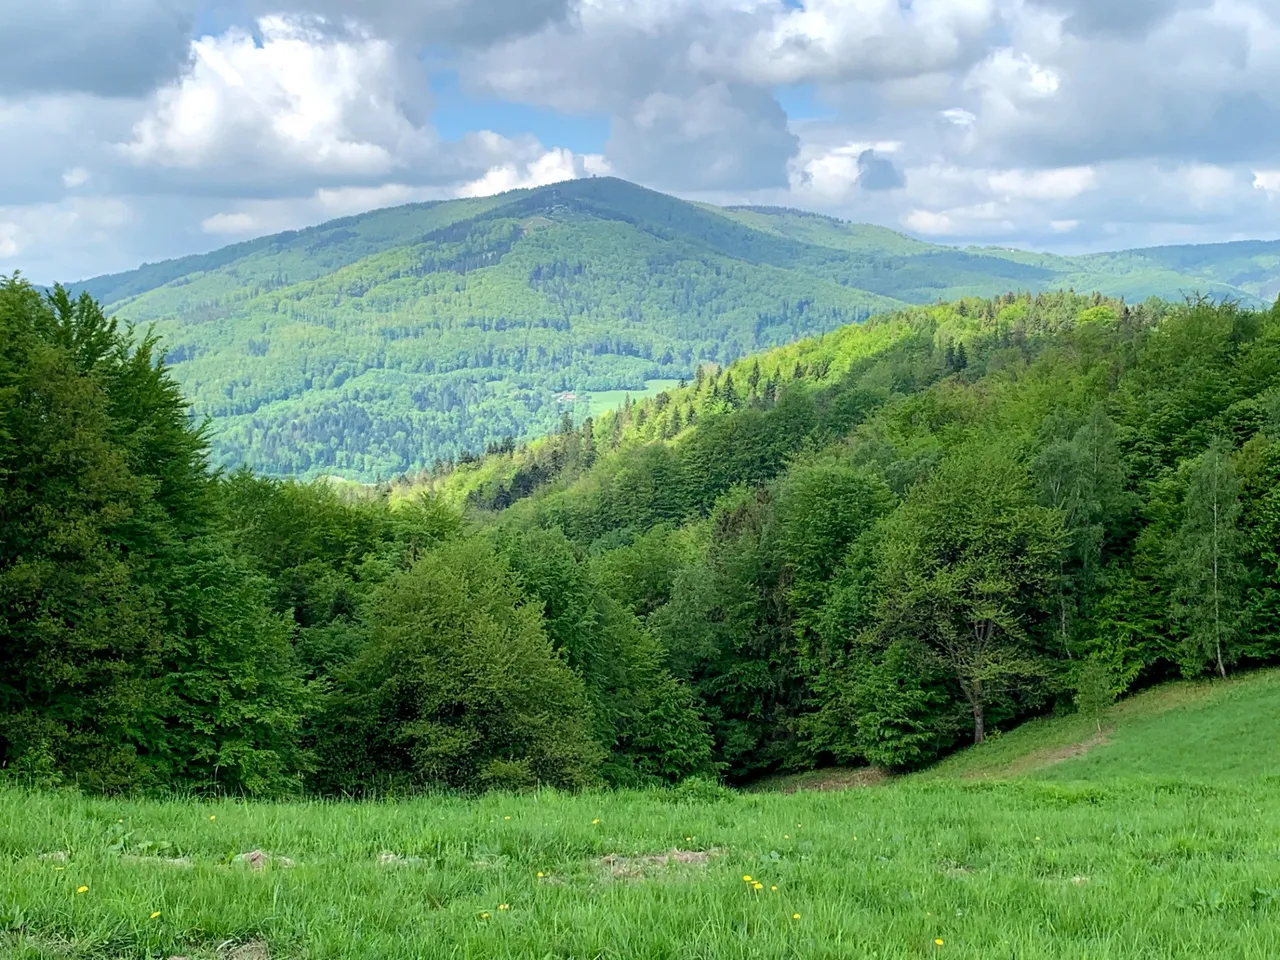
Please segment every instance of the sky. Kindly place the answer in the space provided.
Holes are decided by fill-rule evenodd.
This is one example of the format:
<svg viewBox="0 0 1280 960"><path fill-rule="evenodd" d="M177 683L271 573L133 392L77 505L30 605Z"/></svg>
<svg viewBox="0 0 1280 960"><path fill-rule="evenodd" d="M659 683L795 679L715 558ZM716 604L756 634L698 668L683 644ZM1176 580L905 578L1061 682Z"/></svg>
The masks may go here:
<svg viewBox="0 0 1280 960"><path fill-rule="evenodd" d="M1280 0L224 0L0 0L0 272L19 270L36 282L71 281L397 203L491 193L586 175L613 175L693 200L790 206L882 225L939 243L1013 246L1067 252L1280 236Z"/></svg>

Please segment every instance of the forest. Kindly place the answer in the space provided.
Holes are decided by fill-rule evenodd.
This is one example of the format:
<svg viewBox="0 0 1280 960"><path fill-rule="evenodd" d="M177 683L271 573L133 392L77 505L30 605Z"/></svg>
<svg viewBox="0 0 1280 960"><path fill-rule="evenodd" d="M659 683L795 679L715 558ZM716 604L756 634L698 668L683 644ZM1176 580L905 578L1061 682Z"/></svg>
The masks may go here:
<svg viewBox="0 0 1280 960"><path fill-rule="evenodd" d="M1204 298L1131 304L1099 295L1026 293L908 308L732 362L698 364L684 386L581 423L568 414L547 438L449 462L393 487L355 488L215 468L206 424L196 419L154 336L120 324L87 292L39 291L15 276L0 283L0 748L4 777L110 793L159 790L238 795L389 796L423 791L655 785L704 778L742 784L766 774L835 765L914 770L1037 715L1088 710L1169 677L1225 676L1280 656L1280 310Z"/></svg>
<svg viewBox="0 0 1280 960"><path fill-rule="evenodd" d="M594 178L490 197L411 205L372 212L79 284L123 324L154 325L174 376L200 417L210 417L210 461L280 477L336 476L363 482L386 480L502 443L525 441L555 429L565 409L556 396L573 392L580 400L570 411L580 422L591 410L590 393L643 390L647 381L691 379L698 364L717 365L905 306L1018 290L1083 289L1136 300L1196 290L1258 306L1275 299L1280 243L1252 242L1064 257L993 248L963 250L929 244L883 229L780 208L723 208L687 202L611 178Z"/></svg>

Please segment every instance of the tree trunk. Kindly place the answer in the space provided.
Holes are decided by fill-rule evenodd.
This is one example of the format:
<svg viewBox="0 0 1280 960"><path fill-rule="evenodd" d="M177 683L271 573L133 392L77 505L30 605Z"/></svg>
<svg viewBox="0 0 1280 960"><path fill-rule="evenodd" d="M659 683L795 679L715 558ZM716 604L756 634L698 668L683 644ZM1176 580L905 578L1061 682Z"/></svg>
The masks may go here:
<svg viewBox="0 0 1280 960"><path fill-rule="evenodd" d="M974 744L977 745L983 743L985 739L984 710L981 702L975 700L972 705L974 724Z"/></svg>

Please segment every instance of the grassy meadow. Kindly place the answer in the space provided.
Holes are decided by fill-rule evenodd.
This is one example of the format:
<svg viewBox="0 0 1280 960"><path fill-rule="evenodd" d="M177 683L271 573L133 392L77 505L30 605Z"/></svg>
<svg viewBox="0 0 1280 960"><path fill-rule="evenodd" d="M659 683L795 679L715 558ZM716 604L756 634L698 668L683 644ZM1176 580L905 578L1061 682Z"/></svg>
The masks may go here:
<svg viewBox="0 0 1280 960"><path fill-rule="evenodd" d="M1175 684L1133 697L1108 716L1102 736L1073 717L1027 724L928 772L861 789L742 792L688 787L671 791L424 798L394 803L260 803L97 799L66 792L0 791L0 947L10 957L363 958L861 958L1272 958L1280 930L1280 672L1268 672L1225 684Z"/></svg>

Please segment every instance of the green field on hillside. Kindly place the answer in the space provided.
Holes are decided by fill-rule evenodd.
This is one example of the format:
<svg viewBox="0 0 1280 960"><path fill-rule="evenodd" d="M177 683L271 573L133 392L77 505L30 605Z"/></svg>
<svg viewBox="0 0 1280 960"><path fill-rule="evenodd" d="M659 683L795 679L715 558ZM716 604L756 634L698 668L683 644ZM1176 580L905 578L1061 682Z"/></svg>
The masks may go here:
<svg viewBox="0 0 1280 960"><path fill-rule="evenodd" d="M261 803L90 799L68 792L0 791L0 909L5 956L111 958L601 958L1124 958L1272 958L1280 908L1279 672L1270 672L1222 685L1171 685L1118 705L1104 725L1108 741L1075 759L1047 766L1044 754L1076 744L1083 729L1074 717L1028 724L919 776L855 791L734 794L711 787L648 792L493 794L474 800L446 797L382 803ZM1028 775L1000 780L990 776L1021 764Z"/></svg>

